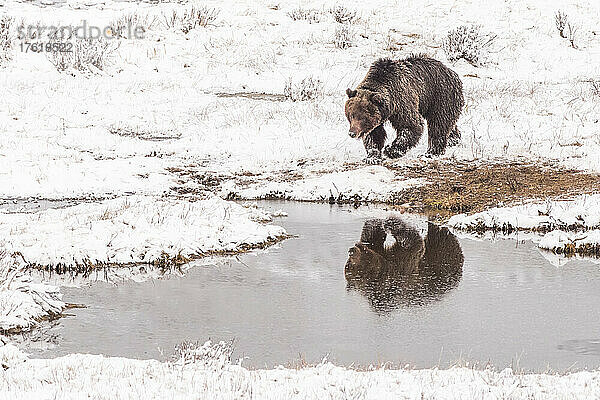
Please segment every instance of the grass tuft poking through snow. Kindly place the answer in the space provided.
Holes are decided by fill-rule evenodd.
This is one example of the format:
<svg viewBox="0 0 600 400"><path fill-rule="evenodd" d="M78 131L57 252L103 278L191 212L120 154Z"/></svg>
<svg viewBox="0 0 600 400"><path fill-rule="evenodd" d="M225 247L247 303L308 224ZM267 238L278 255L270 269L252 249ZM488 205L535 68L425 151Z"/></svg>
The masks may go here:
<svg viewBox="0 0 600 400"><path fill-rule="evenodd" d="M205 5L201 6L195 5L190 7L179 10L175 9L166 12L162 14L163 19L162 20L164 26L168 29L176 28L185 34L189 33L193 30L200 27L205 28L213 24L216 20L220 13L220 10L216 8L212 8Z"/></svg>
<svg viewBox="0 0 600 400"><path fill-rule="evenodd" d="M194 29L200 27L204 28L214 23L218 16L220 11L217 9L204 6L193 6L183 11L180 20L182 32L187 34Z"/></svg>
<svg viewBox="0 0 600 400"><path fill-rule="evenodd" d="M153 28L158 22L158 17L138 12L132 12L122 15L110 23L114 37L119 38L134 39L128 37L128 34L136 29L140 29L146 32Z"/></svg>
<svg viewBox="0 0 600 400"><path fill-rule="evenodd" d="M221 369L225 366L231 363L231 358L234 348L234 340L226 341L221 341L214 344L210 341L203 343L196 341L185 341L175 346L175 351L172 357L175 364L180 365L197 364L212 369Z"/></svg>
<svg viewBox="0 0 600 400"><path fill-rule="evenodd" d="M287 13L287 14L292 20L297 21L306 21L311 24L320 22L322 17L322 12L317 9L307 9L300 7L297 8L292 10Z"/></svg>
<svg viewBox="0 0 600 400"><path fill-rule="evenodd" d="M111 58L119 46L119 44L113 40L97 39L76 39L63 43L71 47L71 51L57 51L47 53L49 60L59 72L65 72L71 70L75 70L84 73L96 73L105 69L112 60Z"/></svg>
<svg viewBox="0 0 600 400"><path fill-rule="evenodd" d="M353 46L356 34L350 24L344 24L336 26L333 39L333 43L336 48L345 50Z"/></svg>
<svg viewBox="0 0 600 400"><path fill-rule="evenodd" d="M294 84L294 83L291 77L285 82L284 91L285 98L294 101L303 101L316 99L323 96L323 83L318 79L309 76L304 78L298 83Z"/></svg>

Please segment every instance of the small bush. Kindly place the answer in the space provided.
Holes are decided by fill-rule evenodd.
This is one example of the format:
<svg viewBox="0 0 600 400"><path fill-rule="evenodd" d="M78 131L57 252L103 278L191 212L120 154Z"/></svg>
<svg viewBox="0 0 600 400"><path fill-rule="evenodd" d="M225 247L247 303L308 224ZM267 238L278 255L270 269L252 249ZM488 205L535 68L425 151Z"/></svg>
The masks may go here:
<svg viewBox="0 0 600 400"><path fill-rule="evenodd" d="M293 101L302 101L315 99L322 96L323 92L323 86L321 81L312 77L306 77L298 84L294 85L291 77L286 82L284 88L284 97Z"/></svg>
<svg viewBox="0 0 600 400"><path fill-rule="evenodd" d="M341 5L337 5L328 11L330 12L336 22L344 24L348 24L356 22L358 20L357 16L357 12L355 10L351 10Z"/></svg>
<svg viewBox="0 0 600 400"><path fill-rule="evenodd" d="M453 62L462 59L474 65L478 65L482 62L489 47L496 38L496 36L481 33L481 25L464 25L456 28L448 33L442 44L442 48L446 54L449 61Z"/></svg>
<svg viewBox="0 0 600 400"><path fill-rule="evenodd" d="M111 22L110 26L113 32L113 36L117 38L128 38L130 27L132 32L137 28L141 28L145 33L154 26L157 20L156 16L152 17L148 15L135 13L129 13L121 16L117 19Z"/></svg>
<svg viewBox="0 0 600 400"><path fill-rule="evenodd" d="M579 27L571 22L568 16L564 11L558 10L555 14L555 25L559 33L560 37L568 39L569 43L572 48L577 48L575 43Z"/></svg>
<svg viewBox="0 0 600 400"><path fill-rule="evenodd" d="M192 30L199 27L206 27L214 22L218 16L219 10L205 6L198 7L192 6L191 8L184 10L184 11L180 18L181 30L186 34Z"/></svg>
<svg viewBox="0 0 600 400"><path fill-rule="evenodd" d="M14 19L11 17L4 15L0 18L0 66L12 58L11 50L12 50L13 35L12 30Z"/></svg>
<svg viewBox="0 0 600 400"><path fill-rule="evenodd" d="M555 14L555 24L561 38L567 38L565 31L566 28L568 23L568 18L567 14L560 10L558 10Z"/></svg>
<svg viewBox="0 0 600 400"><path fill-rule="evenodd" d="M351 28L349 24L345 24L336 27L334 35L333 43L336 48L342 49L346 49L353 46L354 42L355 35Z"/></svg>
<svg viewBox="0 0 600 400"><path fill-rule="evenodd" d="M68 43L72 43L72 51L66 52L53 52L47 53L50 62L55 66L57 70L61 72L73 69L82 72L97 72L97 70L104 70L112 53L118 48L118 44L114 41L109 41L102 39L76 39Z"/></svg>
<svg viewBox="0 0 600 400"><path fill-rule="evenodd" d="M287 15L295 21L299 21L302 20L307 21L312 24L313 23L317 23L321 21L322 14L319 10L315 9L304 9L300 7L287 13Z"/></svg>
<svg viewBox="0 0 600 400"><path fill-rule="evenodd" d="M568 21L566 29L567 37L569 41L572 48L577 48L575 42L579 28L579 27L575 25Z"/></svg>

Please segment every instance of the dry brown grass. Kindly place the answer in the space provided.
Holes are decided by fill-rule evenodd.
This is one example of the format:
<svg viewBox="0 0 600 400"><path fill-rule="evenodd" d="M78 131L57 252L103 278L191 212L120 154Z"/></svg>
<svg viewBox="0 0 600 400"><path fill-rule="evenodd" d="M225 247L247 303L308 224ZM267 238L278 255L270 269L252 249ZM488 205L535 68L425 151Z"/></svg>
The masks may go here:
<svg viewBox="0 0 600 400"><path fill-rule="evenodd" d="M442 220L454 213L475 213L500 205L509 205L532 199L553 199L600 191L600 175L565 169L550 165L540 165L529 163L512 162L508 163L463 163L452 161L434 161L402 166L391 167L397 174L411 178L426 178L429 184L419 187L415 187L396 194L393 204L402 205L409 211L436 214Z"/></svg>

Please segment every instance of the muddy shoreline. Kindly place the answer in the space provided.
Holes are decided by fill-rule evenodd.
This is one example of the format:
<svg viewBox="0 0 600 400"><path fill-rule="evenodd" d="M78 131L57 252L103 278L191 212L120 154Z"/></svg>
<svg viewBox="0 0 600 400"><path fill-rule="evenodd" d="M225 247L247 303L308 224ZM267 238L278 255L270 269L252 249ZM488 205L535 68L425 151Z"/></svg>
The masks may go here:
<svg viewBox="0 0 600 400"><path fill-rule="evenodd" d="M356 197L331 197L323 201L332 204L351 204L357 206L364 204L379 203L398 207L407 212L426 214L437 222L445 222L453 215L464 213L470 214L483 211L500 206L509 206L529 201L566 199L572 196L600 192L600 174L592 173L564 168L549 162L513 161L499 160L472 162L445 160L416 160L406 164L400 161L385 161L383 165L395 173L397 177L406 179L423 178L427 181L424 185L409 188L393 193L389 201L383 202ZM267 176L252 174L242 174L238 176L227 176L196 169L190 165L190 168L173 168L168 170L179 178L178 186L171 188L177 195L192 196L207 191L218 194L223 183L233 179L241 187L267 180L294 182L305 178L296 171L283 171ZM257 198L246 198L233 193L228 196L228 200L288 200L284 194L273 193ZM357 163L344 165L343 171L354 170L365 166ZM185 183L193 182L197 185L197 189L184 188ZM323 175L335 171L319 171L316 176Z"/></svg>

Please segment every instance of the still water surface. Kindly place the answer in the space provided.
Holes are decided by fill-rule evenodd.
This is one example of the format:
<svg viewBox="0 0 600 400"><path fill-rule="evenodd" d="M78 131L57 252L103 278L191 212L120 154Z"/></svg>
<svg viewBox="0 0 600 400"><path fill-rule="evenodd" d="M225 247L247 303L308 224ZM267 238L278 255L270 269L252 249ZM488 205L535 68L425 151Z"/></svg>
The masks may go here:
<svg viewBox="0 0 600 400"><path fill-rule="evenodd" d="M533 243L510 240L481 241L457 238L448 231L407 216L373 218L372 212L343 207L289 202L267 202L260 205L272 209L283 208L290 216L275 221L297 237L265 252L243 255L236 260L193 268L184 276L138 283L126 282L116 285L97 283L85 288L63 288L66 301L86 304L89 308L70 311L74 316L61 319L54 329L56 347L33 353L38 356L53 356L76 352L140 358L167 358L176 344L184 340L235 340L236 357L246 357L244 364L253 367L270 367L303 359L312 364L326 356L335 363L362 365L385 362L418 367L446 366L461 360L504 367L511 365L533 371L600 368L600 265L577 259L559 267L552 265Z"/></svg>

